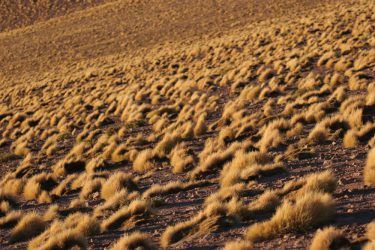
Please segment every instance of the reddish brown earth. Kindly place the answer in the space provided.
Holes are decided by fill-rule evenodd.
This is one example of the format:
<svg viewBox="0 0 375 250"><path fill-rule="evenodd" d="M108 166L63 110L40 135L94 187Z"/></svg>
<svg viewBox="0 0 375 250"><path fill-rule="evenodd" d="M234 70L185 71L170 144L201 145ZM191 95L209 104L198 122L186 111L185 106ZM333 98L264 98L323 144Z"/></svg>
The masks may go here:
<svg viewBox="0 0 375 250"><path fill-rule="evenodd" d="M1 109L3 105L12 115L30 112L30 118L38 107L50 116L62 110L69 121L73 121L72 128L57 143L62 147L51 158L42 154L43 140L35 139L28 143L33 154L37 156L37 167L48 166L40 171L52 172L52 166L65 157L76 142L76 136L83 131L85 125L78 122L79 116L64 106L75 96L93 96L93 101L102 100L106 103L97 110L104 115L110 104L104 95L109 89L120 96L126 96L131 90L131 86L137 86L144 91L148 90L147 82L163 83L183 77L172 68L177 62L180 68L186 66L185 78L196 82L212 76L212 83L201 87L195 86L190 89L198 94L217 98L216 109L207 115L206 124L213 124L222 118L225 105L238 99L240 93L231 91L231 85L221 86L217 83L233 69L241 69L242 62L255 58L261 62L257 69L263 66L272 68L274 63L262 58L274 56L260 50L269 44L285 50L285 55L295 49L302 49L297 58L308 52L309 45L308 41L297 41L295 37L285 41L265 41L279 29L291 27L290 36L308 28L301 20L310 18L321 26L320 30L312 31L308 38L324 47L324 33L328 33L327 48L337 52L336 63L343 55L334 42L340 39L354 43L350 56L355 60L365 52L374 51L374 44L369 41L375 26L375 19L370 7L374 8L369 1L354 4L350 1L300 1L296 0L280 1L220 1L179 1L173 0L127 1L93 1L89 4L75 5L64 7L57 5L45 11L32 14L22 22L15 22L12 17L0 19L6 30L0 34L0 83L5 92L0 94L0 115L8 113ZM353 148L345 148L342 135L323 143L306 146L307 156L300 155L296 159L286 158L282 162L287 171L270 176L258 176L255 184L241 193L241 200L246 204L256 199L264 190L281 188L287 182L312 173L331 170L338 179L337 190L333 193L337 214L330 224L342 229L352 244L353 249L360 249L365 242L366 225L375 219L375 187L366 186L363 181L363 170L370 147L370 138ZM114 230L87 237L89 249L106 249L125 233L140 231L148 233L155 244L159 244L160 237L167 227L192 218L202 209L205 198L219 190L219 178L222 165L214 171L203 176L206 183L190 189L157 197L159 204L153 208L151 215L132 228ZM346 98L361 96L365 98L371 92L367 89L375 80L375 64L371 61L365 69L357 70L365 75L366 88L352 89L349 85L349 76L335 69L316 65L323 52L318 50L317 54L296 76L295 85L288 86L284 92L249 101L246 105L246 114L253 114L263 110L265 103L272 98L276 102L282 96L292 96L298 92L297 82L312 72L321 75L322 83L325 76L338 72L343 75ZM242 221L235 225L202 236L189 238L172 245L167 249L219 249L231 240L242 239L247 228L254 223L264 221L273 215L265 213L254 219ZM157 163L151 173L134 171L132 161L126 160L119 163L111 162L107 177L118 170L141 177L137 184L141 193L155 184L164 184L178 180L185 182L190 181L187 173L173 174L169 159ZM307 249L316 230L310 229L305 232L291 232L263 242L254 243L254 249ZM62 213L73 213L68 208L71 201L79 196L79 190L75 190L55 199L51 204L39 204L37 200L26 201L21 194L16 209L26 213L36 211L42 214L52 204L58 204ZM207 138L217 138L220 132L219 127L202 135L184 140L195 162L189 171L200 164L198 154L203 150ZM307 137L317 122L306 122L300 134L283 140L280 146L267 151L273 157L284 154L287 147ZM9 121L0 123L1 138L9 142L0 148L0 156L13 153L11 146L18 137L7 136L18 128L7 128ZM122 142L133 136L140 134L146 137L154 133L152 126L145 117L143 122L131 126ZM0 228L0 249L26 249L28 242L9 243L11 229ZM343 30L358 20L361 12L368 27L356 40L352 32L347 33L333 30L341 25ZM111 113L107 116L114 123L98 126L102 133L117 131L128 123L122 121L120 116ZM4 176L17 170L24 155L18 158L0 162L0 175ZM95 192L87 201L87 206L82 212L90 214L94 207L102 203L99 192ZM230 138L226 145L236 141L254 140L261 127L246 132L238 138ZM281 114L287 104L276 104L267 120L292 117ZM159 104L150 104L153 110L176 102L167 93ZM269 81L263 83L256 77L249 79L245 79L246 85L268 87ZM158 141L150 141L140 146L129 145L139 151L155 147ZM195 58L191 59L189 53L199 47L204 51ZM316 104L326 102L330 96L317 96ZM304 104L295 113L306 111L310 104ZM333 107L329 114L340 114L339 107ZM21 12L8 5L10 15ZM278 55L275 51L275 57L283 61L291 58ZM253 31L267 34L253 38ZM136 100L138 106L150 101ZM95 156L83 156L86 162ZM94 90L104 96L94 97ZM229 49L222 55L219 49ZM175 122L177 117L171 117L170 123ZM286 73L281 73L280 78L286 78ZM330 95L339 86L333 86Z"/></svg>

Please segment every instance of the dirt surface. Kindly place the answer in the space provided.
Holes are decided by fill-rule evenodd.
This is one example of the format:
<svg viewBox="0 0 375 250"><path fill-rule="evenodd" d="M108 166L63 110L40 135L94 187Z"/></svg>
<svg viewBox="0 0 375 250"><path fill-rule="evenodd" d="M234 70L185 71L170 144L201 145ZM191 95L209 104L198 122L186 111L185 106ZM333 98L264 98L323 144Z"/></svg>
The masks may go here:
<svg viewBox="0 0 375 250"><path fill-rule="evenodd" d="M39 0L23 0L19 1L2 1L0 4L0 32L8 31L14 29L32 25L36 23L46 21L52 18L63 16L67 15L76 11L82 10L98 5L110 2L110 0L87 0L75 1Z"/></svg>
<svg viewBox="0 0 375 250"><path fill-rule="evenodd" d="M272 163L283 166L283 171L261 172L248 179L239 175L237 181L242 187L218 202L225 205L231 200L239 201L238 206L244 208L256 200L267 190L281 190L287 182L301 180L309 174L330 171L337 180L337 186L333 193L335 216L322 225L281 232L268 239L253 243L253 249L308 249L316 230L331 225L341 229L353 249L361 249L367 241L366 226L375 219L375 187L364 183L364 169L370 149L375 146L375 102L371 99L375 89L375 6L373 1L302 1L214 0L180 1L172 0L94 1L79 5L55 5L46 12L29 13L24 20L0 19L6 30L0 33L0 82L3 90L0 94L0 202L5 202L4 193L10 193L16 197L16 202L0 216L0 249L30 249L31 238L16 242L10 241L15 227L3 226L1 219L12 211L20 211L25 215L33 211L43 216L52 205L58 205L58 214L51 220L46 220L47 228L55 221L62 221L77 212L93 217L103 227L103 222L136 199L150 202L150 213L144 213L120 227L87 235L81 232L89 249L109 249L119 238L137 231L146 232L156 249L161 249L161 239L167 228L192 219L207 210L209 198L226 191L222 181L224 170L238 154L203 168L215 153L224 153L233 145L241 143L235 151L265 153ZM199 223L178 240L165 249L219 249L232 240L246 240L246 231L253 225L270 219L276 211L265 211L255 215L233 219L230 212L216 221L207 229ZM97 215L94 210L106 202L101 192L106 181L116 172L130 173L137 186L136 196L112 211ZM50 189L42 188L36 189L34 198L28 198L25 190L35 177L45 174L55 181ZM177 181L191 185L180 190L160 193L150 198L143 195L157 184L164 186ZM173 153L180 144L192 161L180 172L175 171L173 155L183 156L181 152ZM80 199L85 184L95 180L100 182L99 189ZM136 158L148 149L153 154L142 163L145 169L136 169ZM108 164L91 172L87 165L93 160L104 159ZM70 172L60 167L71 160L85 164ZM202 133L191 132L189 126L195 128L202 116L207 129ZM284 120L286 128L276 127L272 136L267 135L267 127ZM310 134L322 125L325 132L323 139L314 139ZM349 132L354 132L357 140L354 146L344 140ZM60 194L56 187L69 178L73 179ZM20 9L8 4L6 13L19 13ZM168 139L171 146L169 151L161 146ZM106 136L102 147L98 147L102 135ZM367 126L371 128L362 137L361 132ZM49 199L41 199L45 190ZM268 137L270 144L262 144ZM81 205L72 205L77 199ZM298 132L291 131L300 125ZM191 174L200 171L195 177Z"/></svg>

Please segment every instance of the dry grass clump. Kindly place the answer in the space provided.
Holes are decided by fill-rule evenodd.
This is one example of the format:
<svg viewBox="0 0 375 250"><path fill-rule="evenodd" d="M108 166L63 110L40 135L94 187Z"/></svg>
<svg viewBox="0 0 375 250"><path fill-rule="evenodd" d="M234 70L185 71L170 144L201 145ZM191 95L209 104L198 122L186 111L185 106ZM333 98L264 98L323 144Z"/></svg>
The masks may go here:
<svg viewBox="0 0 375 250"><path fill-rule="evenodd" d="M51 194L58 196L62 196L63 195L71 190L71 186L74 181L78 178L77 174L72 174L68 176L55 187L51 192Z"/></svg>
<svg viewBox="0 0 375 250"><path fill-rule="evenodd" d="M89 147L89 145L85 142L80 142L73 147L68 154L67 153L66 159L74 158L78 158L78 159L82 158L82 157L85 152Z"/></svg>
<svg viewBox="0 0 375 250"><path fill-rule="evenodd" d="M78 249L87 249L87 241L85 237L86 236L94 235L100 233L100 226L98 222L93 218L88 215L80 213L76 213L68 216L64 221L56 220L52 223L50 227L41 234L30 241L28 245L28 249L44 249L48 250L57 249L71 249L78 246Z"/></svg>
<svg viewBox="0 0 375 250"><path fill-rule="evenodd" d="M308 137L308 138L311 142L319 144L320 143L322 143L326 141L328 137L328 133L327 129L323 126L319 124L318 123L310 133Z"/></svg>
<svg viewBox="0 0 375 250"><path fill-rule="evenodd" d="M241 143L233 143L226 149L221 151L213 152L214 153L208 155L207 158L202 157L198 166L190 172L190 177L194 179L194 178L198 178L200 176L205 173L210 172L221 167L226 163L233 159L235 152L239 149L244 147Z"/></svg>
<svg viewBox="0 0 375 250"><path fill-rule="evenodd" d="M259 148L261 152L266 152L270 149L272 148L276 148L282 141L285 136L285 133L289 130L291 125L290 122L284 119L277 119L264 126L259 132L259 134L263 136L262 137L258 143L257 145Z"/></svg>
<svg viewBox="0 0 375 250"><path fill-rule="evenodd" d="M117 145L116 143L117 141L116 135L111 137L107 134L102 134L97 140L96 142L87 153L89 155L93 155L97 153L101 153L106 156L106 159L108 159L114 150ZM105 155L103 151L105 151L108 150ZM109 147L109 145L112 145L112 147Z"/></svg>
<svg viewBox="0 0 375 250"><path fill-rule="evenodd" d="M181 143L182 144L179 144L172 150L170 158L170 161L173 168L173 172L176 173L181 173L185 171L187 167L193 163L193 157L190 155L188 155L185 144Z"/></svg>
<svg viewBox="0 0 375 250"><path fill-rule="evenodd" d="M16 155L20 156L24 156L28 155L31 151L28 147L28 143L27 142L23 142L19 144L15 147L14 152Z"/></svg>
<svg viewBox="0 0 375 250"><path fill-rule="evenodd" d="M182 139L182 135L181 135L177 133L174 133L170 134L166 134L160 142L156 145L154 149L154 153L160 157L164 157L168 155L172 150Z"/></svg>
<svg viewBox="0 0 375 250"><path fill-rule="evenodd" d="M257 152L253 152L247 153L242 150L236 152L234 157L232 161L226 164L221 172L220 183L222 187L228 187L242 181L247 181L268 171L275 171L283 169L278 165L270 165L271 159L266 153Z"/></svg>
<svg viewBox="0 0 375 250"><path fill-rule="evenodd" d="M364 183L371 186L375 185L375 149L371 149L368 154L367 159L367 161L364 170Z"/></svg>
<svg viewBox="0 0 375 250"><path fill-rule="evenodd" d="M220 150L221 148L218 143L216 139L214 138L209 138L205 141L203 150L200 152L199 152L198 156L200 161L206 160L210 155Z"/></svg>
<svg viewBox="0 0 375 250"><path fill-rule="evenodd" d="M375 241L375 221L373 221L367 225L367 230L366 235L368 240L373 241Z"/></svg>
<svg viewBox="0 0 375 250"><path fill-rule="evenodd" d="M138 188L135 182L134 182L132 174L127 174L122 172L118 172L110 176L106 182L102 185L101 192L101 197L106 200L107 200L117 193L123 189L127 189L131 191L137 190Z"/></svg>
<svg viewBox="0 0 375 250"><path fill-rule="evenodd" d="M328 227L323 229L319 229L316 233L309 248L311 250L327 250L334 249L347 250L351 249L350 242L345 237L342 231L337 229L333 227Z"/></svg>
<svg viewBox="0 0 375 250"><path fill-rule="evenodd" d="M135 232L128 235L125 235L118 240L110 249L111 250L124 250L122 249L133 250L139 249L146 250L151 250L158 249L154 245L150 240L150 236L147 234L139 232Z"/></svg>
<svg viewBox="0 0 375 250"><path fill-rule="evenodd" d="M303 178L304 183L302 188L298 190L296 194L292 194L297 198L301 195L311 192L332 193L335 191L337 184L337 179L331 171L327 170L322 172L310 174ZM293 189L294 184L295 183L291 182L284 186L283 191L288 191Z"/></svg>
<svg viewBox="0 0 375 250"><path fill-rule="evenodd" d="M351 96L341 103L340 108L340 113L344 113L347 112L347 113L363 108L365 101L363 97L361 96Z"/></svg>
<svg viewBox="0 0 375 250"><path fill-rule="evenodd" d="M248 100L250 101L258 98L260 93L262 90L263 89L259 86L249 85L251 86L245 86L242 90L240 94L239 99L244 100ZM231 85L234 87L231 89L238 87L236 86L240 86L242 82L238 81L239 84L235 85Z"/></svg>
<svg viewBox="0 0 375 250"><path fill-rule="evenodd" d="M373 221L367 225L367 230L366 234L368 241L364 246L362 249L365 250L371 250L375 249L375 222Z"/></svg>
<svg viewBox="0 0 375 250"><path fill-rule="evenodd" d="M222 250L252 250L253 248L253 244L250 242L249 241L237 240L238 241L234 241L226 243Z"/></svg>
<svg viewBox="0 0 375 250"><path fill-rule="evenodd" d="M267 190L254 201L252 202L248 205L248 209L251 213L252 214L256 214L263 213L272 212L282 203L281 199L277 193L278 192Z"/></svg>
<svg viewBox="0 0 375 250"><path fill-rule="evenodd" d="M142 194L143 199L144 198L153 197L158 195L169 194L179 192L185 190L191 189L192 188L206 185L208 182L204 180L202 181L192 181L184 183L185 182L177 181L169 182L165 184L161 185L159 184L155 184L153 185Z"/></svg>
<svg viewBox="0 0 375 250"><path fill-rule="evenodd" d="M342 103L347 96L346 93L347 90L345 86L341 86L337 88L336 89L330 96L327 101L336 104Z"/></svg>
<svg viewBox="0 0 375 250"><path fill-rule="evenodd" d="M130 193L125 189L120 190L122 191L116 193L107 200L102 204L98 206L94 209L94 216L97 217L104 217L107 213L108 211L113 212L117 210L121 207L125 205L128 205L131 201L136 199L140 196L138 192L135 191Z"/></svg>
<svg viewBox="0 0 375 250"><path fill-rule="evenodd" d="M2 190L0 190L0 202L8 202L11 206L16 205L19 200L18 196L11 191L13 190L9 190L5 188L2 188ZM18 188L17 186L14 188ZM8 187L11 188L11 186Z"/></svg>
<svg viewBox="0 0 375 250"><path fill-rule="evenodd" d="M207 205L205 209L189 220L184 222L177 223L176 225L167 227L161 237L161 246L165 248L178 242L184 239L200 236L206 235L211 232L230 226L238 222L242 214L243 207L241 203L234 199L226 203L214 202Z"/></svg>
<svg viewBox="0 0 375 250"><path fill-rule="evenodd" d="M68 229L62 233L55 235L57 236L52 237L44 244L39 248L34 248L37 249L49 250L56 249L87 249L87 242L84 236L80 234L75 230L71 229ZM29 246L29 250L33 249L35 249Z"/></svg>
<svg viewBox="0 0 375 250"><path fill-rule="evenodd" d="M250 203L247 208L250 214L255 214L272 212L283 202L281 200L294 202L304 195L311 193L333 193L335 189L337 184L337 180L333 174L329 171L323 171L325 172L311 174L297 180L293 180L285 184L282 189L274 190L267 190L255 200Z"/></svg>
<svg viewBox="0 0 375 250"><path fill-rule="evenodd" d="M77 230L65 228L62 222L58 221L52 224L49 229L48 229L39 236L30 241L28 245L28 249L31 250L41 249L45 250L62 249L87 249L87 241L82 233L81 235Z"/></svg>
<svg viewBox="0 0 375 250"><path fill-rule="evenodd" d="M11 232L10 241L11 242L25 241L30 239L36 236L45 230L47 224L46 223L41 216L35 213L29 213L22 217L22 218L12 230Z"/></svg>
<svg viewBox="0 0 375 250"><path fill-rule="evenodd" d="M24 190L23 195L26 200L30 200L37 199L43 192L44 191L49 191L53 189L56 185L57 183L53 175L44 173L43 173L36 175L29 179L25 186L24 185Z"/></svg>
<svg viewBox="0 0 375 250"><path fill-rule="evenodd" d="M194 128L194 135L197 137L202 135L206 133L208 128L207 127L206 122L206 118L205 114L201 114L198 119Z"/></svg>
<svg viewBox="0 0 375 250"><path fill-rule="evenodd" d="M129 205L119 209L119 210L114 213L108 218L102 221L101 227L102 231L112 230L126 226L131 226L138 223L140 221L146 216L150 213L151 205L150 201L146 200L133 200Z"/></svg>
<svg viewBox="0 0 375 250"><path fill-rule="evenodd" d="M142 197L147 198L147 197L151 197L159 195L172 193L177 192L183 190L187 187L188 187L190 183L184 183L180 181L173 181L175 182L170 182L166 184L161 185L159 184L155 184L153 185L142 194Z"/></svg>
<svg viewBox="0 0 375 250"><path fill-rule="evenodd" d="M90 180L84 184L79 195L80 198L83 199L87 199L91 193L98 192L100 191L102 186L105 181L103 178L95 178Z"/></svg>
<svg viewBox="0 0 375 250"><path fill-rule="evenodd" d="M155 164L152 160L155 156L155 155L154 151L150 149L145 149L147 150L144 150L139 153L138 154L133 163L133 168L135 171L139 171L139 172L148 170L152 169L155 165Z"/></svg>
<svg viewBox="0 0 375 250"><path fill-rule="evenodd" d="M70 215L64 220L64 225L69 228L72 228L77 231L81 234L86 236L90 236L95 235L100 233L100 225L98 221L93 217L89 215L78 212Z"/></svg>
<svg viewBox="0 0 375 250"><path fill-rule="evenodd" d="M13 153L1 153L0 156L0 162L3 163L4 163L15 160L20 159L21 157ZM3 141L2 139L0 142Z"/></svg>
<svg viewBox="0 0 375 250"><path fill-rule="evenodd" d="M157 223L174 215L168 212L150 216L152 206L156 208L167 198L177 202L192 198L197 212L186 221L171 225L162 233L159 226L153 234L160 238L162 247L179 248L174 244L201 236L208 245L218 237L206 237L208 233L227 231L223 236L232 235L232 226L239 222L259 222L250 227L245 240L228 243L224 249L251 249L255 241L271 238L284 233L303 232L325 224L333 217L333 198L329 195L335 191L337 179L330 171L300 177L300 170L317 170L316 160L349 161L359 153L358 162L365 146L375 145L374 105L375 101L373 75L375 39L371 36L374 5L368 1L327 1L317 10L310 8L322 1L302 0L286 11L281 19L267 18L260 11L263 22L249 25L250 29L230 29L223 34L187 42L153 47L143 56L144 50L135 50L150 42L164 44L160 37L132 42L125 41L117 48L130 46L135 53L131 60L124 60L123 56L106 56L97 60L94 46L78 46L76 36L61 40L79 50L90 48L89 54L74 50L72 55L96 57L89 61L69 59L57 72L37 73L50 64L35 63L37 78L17 79L24 82L18 86L5 76L0 98L0 167L11 173L0 180L0 227L9 228L26 223L27 215L13 209L25 209L24 203L50 203L41 220L53 225L30 242L29 249L55 249L88 248L87 236L120 229L143 230L152 218ZM312 244L312 249L335 248L342 236L338 230L329 228L318 232ZM148 235L133 233L111 245L113 249L152 248ZM229 19L220 17L229 11L234 1L215 1L214 15L219 15L218 20L237 20L236 15ZM153 18L153 10L137 1L111 1L112 8L132 4L130 10L146 9L146 16ZM373 158L371 150L364 171L364 183L373 185ZM296 1L256 1L268 12ZM18 42L31 39L20 39L14 45L8 41L4 46L29 50L40 41L34 40L26 45ZM95 33L94 39L100 39L104 25L93 29L83 29L74 33L79 37L82 32ZM10 51L3 62L25 62L30 60L15 60L22 51ZM341 138L345 147L359 147L355 150L343 150L351 154L337 154L328 151L340 147ZM102 16L121 13L128 8L105 9ZM185 6L194 8L201 2L206 5L197 12L211 9L206 0ZM42 24L38 29L44 29L65 20L62 16L55 22ZM304 8L306 13L289 16L293 8ZM9 69L5 66L4 73L22 71L22 65ZM12 32L6 36L11 40L24 32ZM349 172L345 170L340 175L345 181ZM201 206L194 203L208 195ZM165 7L163 1L158 2L161 11ZM285 166L290 166L290 176L286 174ZM101 48L112 48L101 41ZM12 201L20 194L25 198ZM194 240L198 247L204 241ZM343 188L347 188L348 182L342 181ZM106 39L110 44L118 39ZM236 2L241 6L255 6ZM259 15L258 11L245 12ZM127 170L129 161L133 169ZM261 245L267 249L269 242ZM73 14L69 20L77 20ZM181 21L172 18L174 24ZM113 169L122 169L120 174Z"/></svg>
<svg viewBox="0 0 375 250"><path fill-rule="evenodd" d="M375 241L371 241L371 242L366 243L362 249L365 250L374 250L375 248Z"/></svg>
<svg viewBox="0 0 375 250"><path fill-rule="evenodd" d="M109 164L106 160L101 157L96 157L89 161L86 166L86 172L90 174L97 172L106 170L107 167L108 169Z"/></svg>
<svg viewBox="0 0 375 250"><path fill-rule="evenodd" d="M358 136L358 131L354 130L349 130L345 135L343 139L343 144L345 148L352 148L356 147L359 143Z"/></svg>
<svg viewBox="0 0 375 250"><path fill-rule="evenodd" d="M56 153L58 149L58 145L57 144L53 144L49 146L46 150L46 155L51 157L52 156Z"/></svg>
<svg viewBox="0 0 375 250"><path fill-rule="evenodd" d="M115 151L117 147L117 143L115 142L113 142L111 143L105 147L101 156L104 159L108 160L112 158L112 155L114 151Z"/></svg>
<svg viewBox="0 0 375 250"><path fill-rule="evenodd" d="M297 231L298 232L304 232L311 229L325 224L332 220L335 213L333 199L329 194L313 193L307 193L297 200L294 204L288 201L286 201L278 208L276 212L270 220L252 225L246 233L246 238L254 242L262 241L274 237L279 234Z"/></svg>
<svg viewBox="0 0 375 250"><path fill-rule="evenodd" d="M11 211L11 204L10 206L9 202L5 201L1 201L0 204L0 218L4 216Z"/></svg>
<svg viewBox="0 0 375 250"><path fill-rule="evenodd" d="M375 134L375 124L373 123L366 123L364 126L359 129L350 129L345 135L343 141L345 147L348 148L352 148L357 146L361 143L368 143L368 145L371 145L371 139Z"/></svg>
<svg viewBox="0 0 375 250"><path fill-rule="evenodd" d="M241 196L241 193L245 190L247 186L243 183L239 183L229 187L221 187L218 191L213 193L205 199L204 205L208 205L217 202L226 202L234 198L236 199ZM252 184L248 184L249 188Z"/></svg>
<svg viewBox="0 0 375 250"><path fill-rule="evenodd" d="M53 175L57 178L67 175L82 172L84 171L86 166L86 162L79 157L75 156L67 156L53 166Z"/></svg>
<svg viewBox="0 0 375 250"><path fill-rule="evenodd" d="M346 110L343 114L343 115L348 122L350 124L351 128L357 128L357 129L363 126L362 115L363 117L363 111L361 108L357 108L357 109L350 110L352 109Z"/></svg>
<svg viewBox="0 0 375 250"><path fill-rule="evenodd" d="M324 171L321 172L310 174L298 179L289 181L284 185L282 189L274 191L279 197L285 197L285 198L293 201L297 199L305 194L313 192L316 193L332 193L335 191L337 184L337 178L333 175L331 171Z"/></svg>
<svg viewBox="0 0 375 250"><path fill-rule="evenodd" d="M117 162L122 162L126 160L129 160L129 156L128 147L126 144L121 144L117 146L117 147L112 154L111 157L112 162L119 163Z"/></svg>
<svg viewBox="0 0 375 250"><path fill-rule="evenodd" d="M60 217L59 210L59 206L55 204L56 205L51 205L43 215L43 219L48 222L48 221L52 221Z"/></svg>
<svg viewBox="0 0 375 250"><path fill-rule="evenodd" d="M39 204L50 203L54 200L53 199L47 191L42 191L38 198L38 202Z"/></svg>
<svg viewBox="0 0 375 250"><path fill-rule="evenodd" d="M24 215L21 211L10 211L10 212L5 215L6 216L0 217L0 228L10 228L17 224L20 221Z"/></svg>
<svg viewBox="0 0 375 250"><path fill-rule="evenodd" d="M88 207L86 206L88 205L85 201L85 200L80 198L80 197L73 199L72 199L68 207L68 209L79 211L77 210L83 210Z"/></svg>
<svg viewBox="0 0 375 250"><path fill-rule="evenodd" d="M369 91L368 95L366 97L366 106L374 106L375 104L375 92L372 91L372 92Z"/></svg>
<svg viewBox="0 0 375 250"><path fill-rule="evenodd" d="M202 215L201 215L194 217L194 219L187 221L183 223L179 223L173 226L169 226L164 232L161 237L161 243L160 243L163 248L165 248L179 241L184 238L189 234L191 230L193 230L196 225L203 221Z"/></svg>
<svg viewBox="0 0 375 250"><path fill-rule="evenodd" d="M92 180L97 179L102 179L104 182L104 180L109 178L108 173L100 173L88 174L84 172L83 173L76 175L75 176L72 180L69 186L70 191L77 191L82 190L82 189L86 184ZM115 174L118 173L117 171Z"/></svg>

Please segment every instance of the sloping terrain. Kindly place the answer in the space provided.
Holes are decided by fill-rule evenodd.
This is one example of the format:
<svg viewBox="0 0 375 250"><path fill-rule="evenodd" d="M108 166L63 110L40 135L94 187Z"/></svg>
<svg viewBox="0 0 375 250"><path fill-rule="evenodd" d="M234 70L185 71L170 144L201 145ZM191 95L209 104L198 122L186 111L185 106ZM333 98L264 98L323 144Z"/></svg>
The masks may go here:
<svg viewBox="0 0 375 250"><path fill-rule="evenodd" d="M104 3L112 1L113 0L70 0L66 1L52 0L18 0L14 1L6 0L0 2L0 32L10 30L17 28L28 26L38 22L45 21L52 18L65 15L76 11L84 9Z"/></svg>
<svg viewBox="0 0 375 250"><path fill-rule="evenodd" d="M0 93L0 174L0 244L2 249L105 249L222 249L338 249L373 249L375 241L375 185L375 107L375 3L371 1L249 1L197 1L195 6L189 1L171 1L117 1L17 30L0 34L3 87ZM125 37L117 36L122 28Z"/></svg>
<svg viewBox="0 0 375 250"><path fill-rule="evenodd" d="M81 61L89 59L95 60L105 56L121 54L138 54L140 50L159 46L163 50L170 47L171 43L181 42L190 43L194 40L204 40L211 37L215 37L234 28L242 27L246 24L284 15L288 12L295 13L312 8L320 4L327 4L333 0L320 0L316 1L302 0L277 1L241 0L218 1L196 0L192 5L190 0L146 0L121 0L119 1L109 1L105 4L66 16L54 19L21 29L17 29L10 32L0 33L0 82L7 85L22 82L39 80L43 79L45 72L61 70L73 64L74 66Z"/></svg>

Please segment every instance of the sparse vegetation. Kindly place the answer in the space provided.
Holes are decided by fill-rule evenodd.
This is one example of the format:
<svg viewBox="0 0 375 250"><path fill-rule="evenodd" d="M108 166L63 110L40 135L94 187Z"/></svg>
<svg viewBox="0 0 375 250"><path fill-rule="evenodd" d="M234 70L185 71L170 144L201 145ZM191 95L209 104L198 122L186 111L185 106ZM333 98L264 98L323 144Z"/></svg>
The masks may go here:
<svg viewBox="0 0 375 250"><path fill-rule="evenodd" d="M295 204L286 201L278 208L276 212L270 220L252 225L246 233L246 238L254 242L265 240L274 237L278 234L296 231L303 232L312 228L323 225L332 220L335 213L333 199L329 194L311 193L307 193L297 200Z"/></svg>
<svg viewBox="0 0 375 250"><path fill-rule="evenodd" d="M374 249L375 245L375 222L373 221L367 225L367 230L366 234L368 241L363 248L365 250L370 250Z"/></svg>
<svg viewBox="0 0 375 250"><path fill-rule="evenodd" d="M365 184L373 186L374 184L375 186L375 149L372 149L369 153L367 159L366 165L364 171L364 180Z"/></svg>
<svg viewBox="0 0 375 250"><path fill-rule="evenodd" d="M228 242L223 249L224 250L252 250L253 248L253 246L251 242L245 241L234 241L232 242Z"/></svg>
<svg viewBox="0 0 375 250"><path fill-rule="evenodd" d="M103 231L107 231L105 230L120 228L126 225L129 226L136 223L140 220L146 215L150 213L150 202L143 200L133 200L129 205L122 208L121 208L110 216L110 217L103 221L101 227Z"/></svg>
<svg viewBox="0 0 375 250"><path fill-rule="evenodd" d="M339 249L351 249L350 241L346 239L342 231L339 230L333 227L328 227L321 230L318 230L315 235L313 239L309 249L312 250L320 250Z"/></svg>
<svg viewBox="0 0 375 250"><path fill-rule="evenodd" d="M151 250L156 248L150 240L150 238L147 234L136 232L129 235L126 235L121 238L115 245L110 248L111 250L115 250L130 249L128 250L136 249Z"/></svg>
<svg viewBox="0 0 375 250"><path fill-rule="evenodd" d="M133 180L132 175L119 172L114 174L102 185L101 192L101 197L107 200L118 192L122 190L123 189L129 189L130 191L138 189L137 188L137 187Z"/></svg>
<svg viewBox="0 0 375 250"><path fill-rule="evenodd" d="M10 241L13 242L23 241L28 240L36 236L42 232L43 232L46 226L46 223L40 215L34 213L30 213L22 217L22 218L17 224L14 228L11 233Z"/></svg>
<svg viewBox="0 0 375 250"><path fill-rule="evenodd" d="M278 0L176 1L138 0L116 1L112 0L70 1L44 0L39 1L4 1L0 4L0 207L0 248L8 249L26 246L30 249L81 249L94 248L119 249L196 248L243 249L296 248L325 249L374 248L374 222L370 223L375 196L375 85L374 81L375 57L374 21L375 5L372 0Z"/></svg>

